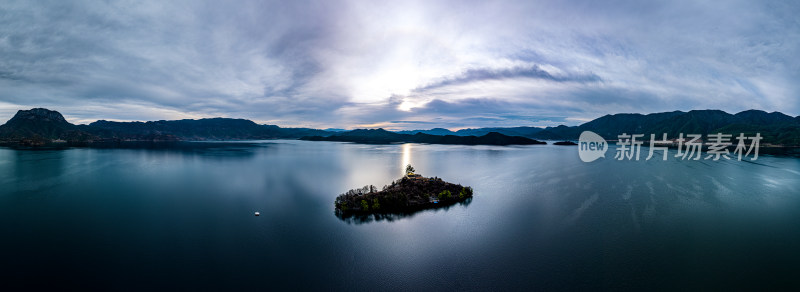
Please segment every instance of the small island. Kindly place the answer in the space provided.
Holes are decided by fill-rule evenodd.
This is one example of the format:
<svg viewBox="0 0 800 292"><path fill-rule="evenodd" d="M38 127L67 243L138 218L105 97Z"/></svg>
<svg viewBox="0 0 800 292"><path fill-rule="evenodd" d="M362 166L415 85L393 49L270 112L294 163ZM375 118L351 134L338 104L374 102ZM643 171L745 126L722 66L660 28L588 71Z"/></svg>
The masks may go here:
<svg viewBox="0 0 800 292"><path fill-rule="evenodd" d="M577 143L570 141L561 141L553 143L553 145L566 146L574 146L578 145Z"/></svg>
<svg viewBox="0 0 800 292"><path fill-rule="evenodd" d="M388 185L384 186L382 190L377 190L372 184L361 188L351 190L338 196L335 201L336 216L345 217L359 215L397 213L408 213L424 209L436 208L449 206L472 198L473 194L472 187L446 182L436 177L425 177L414 173L414 168L410 164L406 168L406 175Z"/></svg>

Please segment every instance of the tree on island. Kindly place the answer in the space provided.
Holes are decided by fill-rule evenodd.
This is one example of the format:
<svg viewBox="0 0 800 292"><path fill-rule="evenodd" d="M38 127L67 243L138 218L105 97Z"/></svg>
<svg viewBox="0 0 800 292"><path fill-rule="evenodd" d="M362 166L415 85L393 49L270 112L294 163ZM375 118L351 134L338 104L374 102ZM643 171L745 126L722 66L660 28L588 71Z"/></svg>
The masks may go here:
<svg viewBox="0 0 800 292"><path fill-rule="evenodd" d="M449 191L449 190L445 190L441 192L440 192L437 197L440 199L446 198L448 199L452 198L452 192ZM462 197L459 198L463 198L463 195Z"/></svg>
<svg viewBox="0 0 800 292"><path fill-rule="evenodd" d="M415 170L409 163L406 167L406 173L412 173L412 175L415 171Z"/></svg>

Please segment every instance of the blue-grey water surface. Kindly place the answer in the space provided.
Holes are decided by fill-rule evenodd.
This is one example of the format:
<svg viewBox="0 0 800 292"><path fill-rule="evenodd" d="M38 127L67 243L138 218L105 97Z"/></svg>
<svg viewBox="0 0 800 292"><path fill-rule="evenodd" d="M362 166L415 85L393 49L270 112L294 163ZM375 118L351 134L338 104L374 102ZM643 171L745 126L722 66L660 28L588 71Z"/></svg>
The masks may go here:
<svg viewBox="0 0 800 292"><path fill-rule="evenodd" d="M588 164L579 160L576 147L536 146L361 145L344 143L280 140L245 143L222 143L209 147L162 147L135 149L14 150L0 147L0 260L4 285L79 287L113 290L173 289L238 290L308 289L319 290L578 290L632 289L639 290L753 289L797 286L800 273L800 159L764 156L755 161L617 161L605 158ZM468 204L377 220L342 220L334 215L333 200L339 193L368 184L382 186L400 177L408 162L422 174L474 187L475 198Z"/></svg>

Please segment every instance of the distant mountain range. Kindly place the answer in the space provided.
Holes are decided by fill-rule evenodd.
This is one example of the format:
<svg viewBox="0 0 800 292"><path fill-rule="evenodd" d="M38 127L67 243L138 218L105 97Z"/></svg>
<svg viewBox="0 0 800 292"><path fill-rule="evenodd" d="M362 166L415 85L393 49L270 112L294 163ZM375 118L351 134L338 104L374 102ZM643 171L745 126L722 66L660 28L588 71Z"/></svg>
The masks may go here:
<svg viewBox="0 0 800 292"><path fill-rule="evenodd" d="M0 127L0 142L35 146L58 142L78 144L83 143L133 141L172 141L195 140L239 140L287 138L292 139L312 135L328 135L332 133L320 130L304 128L283 128L273 125L259 125L252 121L243 119L215 118L193 120L187 119L183 120L138 122L115 122L102 120L94 122L88 125L74 125L65 120L59 112L41 108L37 108L29 110L21 110L5 124Z"/></svg>
<svg viewBox="0 0 800 292"><path fill-rule="evenodd" d="M442 128L436 128L428 130L417 130L399 131L396 133L405 134L414 134L421 133L433 135L444 135L467 136L481 136L493 132L501 133L505 135L514 136L532 137L535 134L543 130L543 128L533 127L511 127L507 128L487 128L467 129L463 129L456 131L452 131Z"/></svg>
<svg viewBox="0 0 800 292"><path fill-rule="evenodd" d="M300 138L313 141L342 141L364 143L385 143L408 142L436 144L497 145L526 144L547 144L528 138L489 132L480 136L431 135L422 133L412 135L396 133L381 129L369 130L364 129L349 131L334 129L329 131L305 128L283 128L273 125L260 125L250 120L225 118L213 118L194 120L186 119L182 120L138 122L116 122L100 120L87 125L74 125L65 120L59 112L41 108L21 110L10 120L0 127L0 142L30 146L39 146L56 143L80 144L93 143L136 141L160 141L246 140L265 139L295 139Z"/></svg>
<svg viewBox="0 0 800 292"><path fill-rule="evenodd" d="M792 117L779 112L768 113L760 110L748 110L735 114L731 114L718 110L694 110L687 112L678 111L648 114L631 114L627 113L608 115L596 119L578 126L562 126L542 128L528 127L491 128L465 129L453 132L446 129L439 128L428 130L402 131L398 133L423 133L439 135L469 135L475 133L495 132L507 135L525 137L544 140L577 140L582 131L592 131L607 139L615 140L619 134L645 134L647 138L651 133L660 139L663 133L667 134L669 139L677 138L680 133L687 134L699 134L720 133L736 135L743 133L750 136L760 132L764 144L800 146L800 116Z"/></svg>
<svg viewBox="0 0 800 292"><path fill-rule="evenodd" d="M405 134L392 132L382 129L360 129L324 137L320 136L310 136L301 138L302 140L319 141L335 141L376 144L397 143L403 142L408 143L447 144L476 145L523 145L546 144L547 143L520 136L510 136L494 132L490 132L484 135L478 136L435 135L428 134L419 132L414 134Z"/></svg>
<svg viewBox="0 0 800 292"><path fill-rule="evenodd" d="M671 140L681 134L696 134L723 133L737 135L742 132L750 136L760 132L764 144L791 146L800 146L800 117L793 117L777 112L769 113L757 110L748 110L733 115L719 110L695 110L687 112L678 111L648 114L617 114L604 116L578 126L563 126L542 128L530 127L488 128L466 129L455 131L439 128L424 130L390 132L382 129L345 131L340 129L321 130L306 128L284 128L273 125L261 125L246 119L214 118L194 120L182 120L138 122L115 122L102 120L86 125L69 124L59 112L41 108L21 110L5 124L0 126L0 143L10 144L39 145L57 142L82 143L128 141L236 140L269 139L299 139L318 141L344 141L364 143L384 143L407 142L439 144L480 144L497 145L542 143L535 140L576 140L582 131L591 131L613 141L621 133L636 134L656 134L658 138L665 132Z"/></svg>

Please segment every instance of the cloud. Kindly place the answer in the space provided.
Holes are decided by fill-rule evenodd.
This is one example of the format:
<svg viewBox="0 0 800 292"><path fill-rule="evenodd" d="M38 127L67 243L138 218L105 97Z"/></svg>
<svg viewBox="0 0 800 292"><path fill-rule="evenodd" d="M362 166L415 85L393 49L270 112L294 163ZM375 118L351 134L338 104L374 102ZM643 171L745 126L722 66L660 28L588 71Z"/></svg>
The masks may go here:
<svg viewBox="0 0 800 292"><path fill-rule="evenodd" d="M216 1L116 1L110 2L64 1L55 2L7 1L0 8L0 114L9 119L18 108L47 107L62 111L72 122L105 119L143 120L219 116L249 118L260 122L296 126L349 128L355 125L381 124L414 128L424 121L432 126L531 125L578 122L615 112L647 112L714 108L735 112L752 108L800 115L800 24L796 20L800 5L790 2L733 1L724 3L688 1L649 2L620 0L612 4L593 1L400 1L242 1L231 3Z"/></svg>
<svg viewBox="0 0 800 292"><path fill-rule="evenodd" d="M567 82L588 83L602 81L599 76L592 74L581 74L561 76L555 76L536 65L531 66L496 69L484 68L470 69L454 77L447 78L415 89L416 93L443 87L490 80L499 80L517 78L541 79L556 82Z"/></svg>

